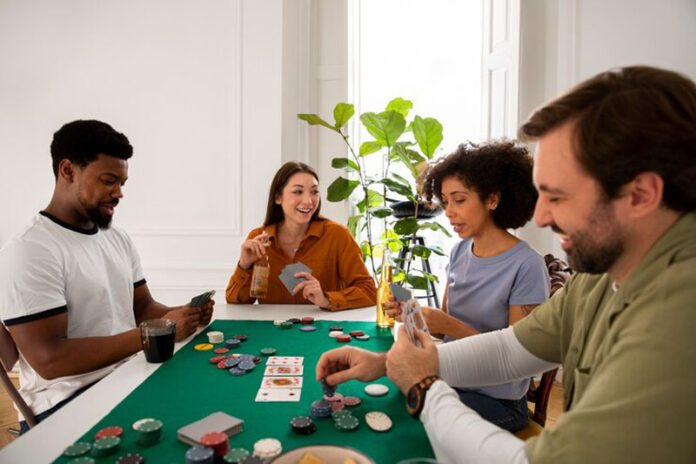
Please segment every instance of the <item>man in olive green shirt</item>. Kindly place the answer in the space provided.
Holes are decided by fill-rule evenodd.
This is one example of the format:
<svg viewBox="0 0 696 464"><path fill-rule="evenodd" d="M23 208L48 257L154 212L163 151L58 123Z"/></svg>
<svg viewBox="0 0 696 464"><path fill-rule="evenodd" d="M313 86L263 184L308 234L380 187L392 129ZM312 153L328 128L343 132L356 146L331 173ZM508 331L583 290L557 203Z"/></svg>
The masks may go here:
<svg viewBox="0 0 696 464"><path fill-rule="evenodd" d="M540 193L534 219L539 226L550 226L559 236L571 267L578 272L556 296L511 328L472 337L436 347L424 333L417 333L422 349L400 336L388 354L379 354L348 348L326 352L317 365L317 374L333 385L350 379L369 381L386 374L408 397L407 408L423 422L439 462L532 463L552 462L573 463L696 462L696 249L696 87L693 81L672 72L646 67L629 67L597 75L538 110L520 130L524 137L538 140L534 178ZM558 364L563 364L564 410L555 428L525 442L485 421L459 401L450 386L475 386L509 381L545 370Z"/></svg>

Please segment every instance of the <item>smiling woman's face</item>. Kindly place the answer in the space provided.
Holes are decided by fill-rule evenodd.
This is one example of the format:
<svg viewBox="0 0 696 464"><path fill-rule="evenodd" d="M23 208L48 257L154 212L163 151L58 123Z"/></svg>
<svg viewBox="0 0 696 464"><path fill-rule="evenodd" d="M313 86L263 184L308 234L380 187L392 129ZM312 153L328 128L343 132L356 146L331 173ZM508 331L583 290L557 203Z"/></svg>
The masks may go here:
<svg viewBox="0 0 696 464"><path fill-rule="evenodd" d="M299 224L305 224L309 223L313 215L319 206L320 202L320 198L318 181L312 174L304 172L300 172L291 176L287 183L283 188L281 194L276 196L275 202L282 207L285 220Z"/></svg>

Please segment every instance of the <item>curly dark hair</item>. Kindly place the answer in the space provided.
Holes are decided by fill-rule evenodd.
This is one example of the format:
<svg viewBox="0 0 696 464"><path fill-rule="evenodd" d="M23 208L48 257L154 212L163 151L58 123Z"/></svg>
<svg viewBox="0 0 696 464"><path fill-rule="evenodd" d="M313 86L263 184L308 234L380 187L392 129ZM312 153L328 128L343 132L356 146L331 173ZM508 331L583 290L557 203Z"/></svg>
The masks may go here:
<svg viewBox="0 0 696 464"><path fill-rule="evenodd" d="M491 212L492 218L496 226L502 229L512 229L522 227L532 218L538 194L532 182L532 173L533 161L526 148L511 141L497 141L480 144L468 143L460 145L455 152L432 163L421 178L423 193L429 202L435 197L442 204L442 184L445 179L455 177L477 193L483 202L493 194L500 193L500 199L497 208Z"/></svg>
<svg viewBox="0 0 696 464"><path fill-rule="evenodd" d="M95 120L77 120L64 125L55 133L50 148L54 175L57 179L59 163L65 158L83 168L97 159L98 155L102 154L125 160L129 159L133 153L133 149L125 135L115 130L108 124Z"/></svg>

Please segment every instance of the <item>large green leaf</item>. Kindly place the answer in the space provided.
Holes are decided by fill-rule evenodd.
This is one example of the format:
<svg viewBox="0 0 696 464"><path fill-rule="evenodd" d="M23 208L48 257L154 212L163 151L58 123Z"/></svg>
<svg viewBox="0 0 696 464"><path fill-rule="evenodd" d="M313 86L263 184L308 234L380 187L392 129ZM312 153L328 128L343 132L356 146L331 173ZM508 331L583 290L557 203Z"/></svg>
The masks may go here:
<svg viewBox="0 0 696 464"><path fill-rule="evenodd" d="M414 245L411 249L412 254L415 256L421 257L422 258L427 259L429 258L431 254L431 250L427 247L422 245Z"/></svg>
<svg viewBox="0 0 696 464"><path fill-rule="evenodd" d="M354 161L347 158L342 158L332 158L332 167L339 169L351 169L354 171L359 172L360 170L359 166Z"/></svg>
<svg viewBox="0 0 696 464"><path fill-rule="evenodd" d="M411 274L407 274L406 277L407 282L415 289L422 290L428 290L428 280L424 277L419 276Z"/></svg>
<svg viewBox="0 0 696 464"><path fill-rule="evenodd" d="M387 106L385 111L395 111L403 115L405 119L408 115L409 111L413 108L413 103L409 100L405 100L399 97L397 97L389 102Z"/></svg>
<svg viewBox="0 0 696 464"><path fill-rule="evenodd" d="M414 137L422 152L428 159L432 158L435 151L440 144L443 138L442 131L442 126L439 121L433 118L421 118L420 116L416 116L413 121L413 131Z"/></svg>
<svg viewBox="0 0 696 464"><path fill-rule="evenodd" d="M370 208L369 211L372 216L379 218L384 218L389 216L392 215L393 211L391 208Z"/></svg>
<svg viewBox="0 0 696 464"><path fill-rule="evenodd" d="M405 120L403 115L395 111L387 111L377 114L370 112L361 114L360 118L367 131L382 145L391 147L396 142L403 132L405 127Z"/></svg>
<svg viewBox="0 0 696 464"><path fill-rule="evenodd" d="M360 243L361 252L362 250L363 260L365 260L371 256L371 252L372 248L369 242L368 241L364 241Z"/></svg>
<svg viewBox="0 0 696 464"><path fill-rule="evenodd" d="M401 176L396 173L390 173L391 177L392 177L405 185L409 185L410 187L410 181Z"/></svg>
<svg viewBox="0 0 696 464"><path fill-rule="evenodd" d="M418 228L418 223L416 218L404 218L397 221L394 225L394 231L401 235L410 235L414 233Z"/></svg>
<svg viewBox="0 0 696 464"><path fill-rule="evenodd" d="M368 141L361 144L359 151L359 156L363 157L376 152L382 149L383 145L375 141Z"/></svg>
<svg viewBox="0 0 696 464"><path fill-rule="evenodd" d="M327 199L332 202L336 202L344 200L350 196L350 195L357 186L360 185L360 182L356 180L349 180L342 177L338 177L328 188L327 193Z"/></svg>
<svg viewBox="0 0 696 464"><path fill-rule="evenodd" d="M357 228L362 218L362 215L354 215L349 217L347 225L351 233L354 238L357 238Z"/></svg>
<svg viewBox="0 0 696 464"><path fill-rule="evenodd" d="M368 194L367 198L368 199L364 198L359 202L356 205L360 212L364 212L366 206L369 208L373 208L382 205L384 202L384 198L382 194L373 190L368 189Z"/></svg>
<svg viewBox="0 0 696 464"><path fill-rule="evenodd" d="M419 225L419 230L427 229L435 231L440 231L444 233L447 237L451 237L451 235L449 231L443 227L440 223L436 222L424 222Z"/></svg>
<svg viewBox="0 0 696 464"><path fill-rule="evenodd" d="M381 181L389 190L393 192L404 196L410 199L414 199L414 194L410 186L411 185L405 185L392 179L386 178L381 180Z"/></svg>
<svg viewBox="0 0 696 464"><path fill-rule="evenodd" d="M415 167L408 156L406 150L403 146L398 145L394 147L392 152L401 163L409 169L414 178L418 178L418 173Z"/></svg>
<svg viewBox="0 0 696 464"><path fill-rule="evenodd" d="M333 112L335 120L335 129L339 130L351 119L354 114L354 105L346 103L338 103L335 107Z"/></svg>
<svg viewBox="0 0 696 464"><path fill-rule="evenodd" d="M331 125L315 114L297 114L298 119L303 120L307 122L311 125L320 125L328 128L335 131L338 129Z"/></svg>

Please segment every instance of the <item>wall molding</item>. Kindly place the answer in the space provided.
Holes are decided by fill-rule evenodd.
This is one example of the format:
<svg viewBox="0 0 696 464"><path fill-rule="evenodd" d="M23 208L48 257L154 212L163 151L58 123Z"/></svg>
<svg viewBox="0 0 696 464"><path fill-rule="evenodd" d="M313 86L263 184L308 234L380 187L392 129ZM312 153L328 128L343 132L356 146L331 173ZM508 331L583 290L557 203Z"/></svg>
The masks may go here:
<svg viewBox="0 0 696 464"><path fill-rule="evenodd" d="M241 226L233 228L216 228L194 227L173 227L169 228L163 227L124 227L130 236L140 236L171 237L171 236L202 237L217 237L238 238L242 237ZM241 222L241 218L238 220ZM239 182L241 183L241 178Z"/></svg>

